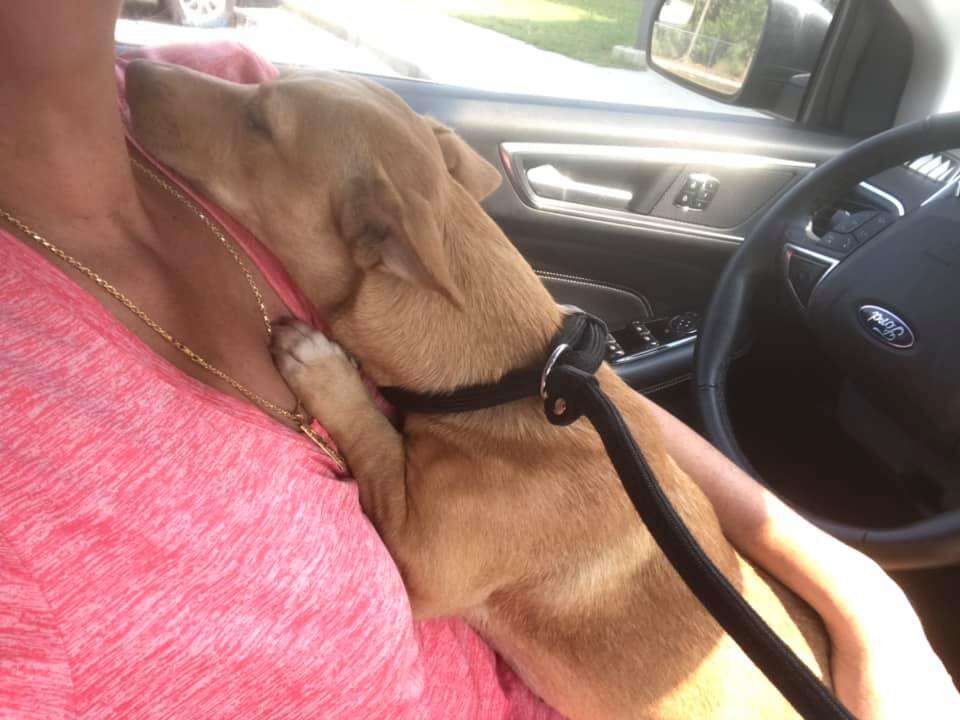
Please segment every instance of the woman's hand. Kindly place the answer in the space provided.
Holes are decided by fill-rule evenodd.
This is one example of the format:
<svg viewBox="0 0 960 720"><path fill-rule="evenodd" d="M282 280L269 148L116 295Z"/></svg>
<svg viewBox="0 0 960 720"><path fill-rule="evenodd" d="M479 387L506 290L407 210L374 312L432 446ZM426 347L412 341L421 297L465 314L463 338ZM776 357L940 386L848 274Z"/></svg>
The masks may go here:
<svg viewBox="0 0 960 720"><path fill-rule="evenodd" d="M835 693L859 720L882 720L960 718L960 695L926 638L920 622L901 589L873 561L812 525L738 468L690 428L651 402L650 411L660 424L667 449L677 464L700 486L713 505L726 536L739 551L780 580L818 612L826 626L832 645L832 669Z"/></svg>
<svg viewBox="0 0 960 720"><path fill-rule="evenodd" d="M838 697L859 720L899 720L903 718L960 719L960 695L945 668L930 646L912 608L898 586L890 587L864 588L865 597L882 599L861 611L858 617L839 627L831 627L833 686ZM889 578L883 577L889 585L895 585Z"/></svg>

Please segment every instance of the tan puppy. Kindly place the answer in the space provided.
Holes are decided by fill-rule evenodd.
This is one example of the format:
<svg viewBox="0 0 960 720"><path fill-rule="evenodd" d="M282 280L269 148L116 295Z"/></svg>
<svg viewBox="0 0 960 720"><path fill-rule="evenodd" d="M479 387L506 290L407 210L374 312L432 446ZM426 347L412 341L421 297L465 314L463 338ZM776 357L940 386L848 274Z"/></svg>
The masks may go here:
<svg viewBox="0 0 960 720"><path fill-rule="evenodd" d="M359 482L361 503L397 562L417 618L460 614L490 641L537 693L570 718L780 718L794 715L788 705L686 589L639 520L587 420L562 429L548 425L538 399L461 415L408 417L400 434L375 407L357 372L337 346L304 326L294 325L278 335L278 363L289 383L337 441ZM331 73L291 77L259 86L241 86L162 66L135 62L126 73L135 135L147 148L209 194L255 232L278 256L303 290L329 320L334 334L378 384L434 392L494 381L511 369L543 364L549 342L561 323L560 311L530 268L477 202L499 185L499 173L447 129L413 112L401 99L372 81ZM708 499L665 453L657 428L633 392L605 366L598 374L602 387L620 408L669 497L712 559L789 645L827 678L827 641L819 621L804 604L741 559L725 539Z"/></svg>

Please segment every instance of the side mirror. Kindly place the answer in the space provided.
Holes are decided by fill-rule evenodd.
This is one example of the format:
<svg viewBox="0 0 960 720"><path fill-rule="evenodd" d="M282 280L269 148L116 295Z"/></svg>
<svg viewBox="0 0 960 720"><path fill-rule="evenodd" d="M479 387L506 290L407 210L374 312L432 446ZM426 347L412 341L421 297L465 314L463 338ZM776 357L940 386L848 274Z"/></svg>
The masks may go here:
<svg viewBox="0 0 960 720"><path fill-rule="evenodd" d="M726 103L770 111L791 118L796 116L831 24L836 0L669 0L649 0L658 6L651 15L648 39L648 64L659 73L699 93Z"/></svg>

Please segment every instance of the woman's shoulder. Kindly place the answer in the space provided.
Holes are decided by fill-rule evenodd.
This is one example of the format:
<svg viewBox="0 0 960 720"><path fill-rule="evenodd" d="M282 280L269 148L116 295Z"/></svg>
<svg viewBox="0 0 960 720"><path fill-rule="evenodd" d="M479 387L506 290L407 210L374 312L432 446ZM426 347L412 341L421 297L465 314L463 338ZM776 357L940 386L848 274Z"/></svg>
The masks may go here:
<svg viewBox="0 0 960 720"><path fill-rule="evenodd" d="M201 72L235 82L244 83L260 83L275 78L279 73L276 67L266 60L239 43L227 41L181 44L137 48L123 52L117 57L118 77L122 91L123 69L133 59L144 59L180 65Z"/></svg>

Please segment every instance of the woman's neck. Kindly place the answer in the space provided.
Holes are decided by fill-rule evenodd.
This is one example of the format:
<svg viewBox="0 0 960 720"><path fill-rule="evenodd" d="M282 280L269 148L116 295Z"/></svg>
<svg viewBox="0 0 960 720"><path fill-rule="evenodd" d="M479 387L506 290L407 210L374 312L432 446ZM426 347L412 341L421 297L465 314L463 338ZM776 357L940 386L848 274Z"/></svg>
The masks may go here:
<svg viewBox="0 0 960 720"><path fill-rule="evenodd" d="M68 33L64 49L46 52L40 47L18 47L36 40L29 36L39 26L56 36L62 13L44 0L37 11L51 15L52 29L32 18L23 23L15 11L5 7L0 14L0 25L7 25L0 33L5 46L0 52L0 159L5 171L0 178L0 206L29 223L72 230L94 230L109 227L143 227L144 215L128 159L113 67L112 19L108 13L77 2L89 12L104 12L98 34L107 34L107 38L92 38L82 45L81 33ZM74 3L55 3L69 8Z"/></svg>

